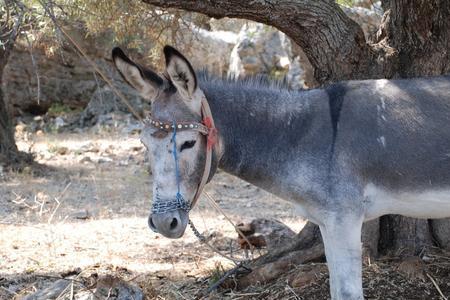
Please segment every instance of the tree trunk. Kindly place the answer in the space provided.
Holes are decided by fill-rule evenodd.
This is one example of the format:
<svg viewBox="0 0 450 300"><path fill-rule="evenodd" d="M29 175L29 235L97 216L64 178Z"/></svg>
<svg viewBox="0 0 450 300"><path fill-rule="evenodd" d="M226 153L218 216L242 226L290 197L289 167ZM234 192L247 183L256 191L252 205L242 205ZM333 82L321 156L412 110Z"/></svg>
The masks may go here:
<svg viewBox="0 0 450 300"><path fill-rule="evenodd" d="M1 74L0 76L0 165L8 165L11 163L17 162L18 154L18 150L15 143L12 127L12 124L7 111L5 103L3 99L3 95L1 87Z"/></svg>
<svg viewBox="0 0 450 300"><path fill-rule="evenodd" d="M2 84L3 71L7 63L11 51L19 31L23 16L23 12L15 10L14 2L9 0L5 0L6 9L8 7L10 16L9 20L0 17L0 166L11 166L14 168L18 167L19 163L31 161L31 156L18 151L14 138L13 125L9 116L5 102L3 97Z"/></svg>

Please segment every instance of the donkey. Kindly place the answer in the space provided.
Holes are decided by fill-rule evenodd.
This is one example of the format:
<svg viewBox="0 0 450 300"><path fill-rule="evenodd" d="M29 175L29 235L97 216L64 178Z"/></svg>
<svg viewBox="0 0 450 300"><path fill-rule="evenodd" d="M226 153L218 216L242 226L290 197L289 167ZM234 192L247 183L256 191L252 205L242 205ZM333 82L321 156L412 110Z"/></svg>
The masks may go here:
<svg viewBox="0 0 450 300"><path fill-rule="evenodd" d="M174 48L165 46L166 70L163 77L131 61L118 47L111 52L115 65L126 81L152 103L151 118L143 130L141 140L147 148L154 178L153 191L153 208L149 220L150 228L169 238L178 238L182 236L188 223L188 212L202 187L201 182L211 180L217 167L295 204L300 214L319 226L323 238L330 277L331 299L363 299L361 249L361 229L363 222L388 214L397 214L419 218L450 218L450 80L448 76L399 80L371 80L340 82L324 88L302 91L293 91L256 82L198 78L188 60Z"/></svg>

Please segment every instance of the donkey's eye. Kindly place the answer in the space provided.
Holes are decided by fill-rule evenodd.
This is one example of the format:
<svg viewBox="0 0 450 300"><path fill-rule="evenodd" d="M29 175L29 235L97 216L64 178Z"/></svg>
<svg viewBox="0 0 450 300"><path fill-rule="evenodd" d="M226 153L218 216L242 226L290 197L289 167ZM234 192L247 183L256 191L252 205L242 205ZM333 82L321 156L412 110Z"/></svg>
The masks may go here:
<svg viewBox="0 0 450 300"><path fill-rule="evenodd" d="M183 150L192 148L195 145L196 141L194 140L190 141L187 141L183 143L180 149L180 152L184 151Z"/></svg>

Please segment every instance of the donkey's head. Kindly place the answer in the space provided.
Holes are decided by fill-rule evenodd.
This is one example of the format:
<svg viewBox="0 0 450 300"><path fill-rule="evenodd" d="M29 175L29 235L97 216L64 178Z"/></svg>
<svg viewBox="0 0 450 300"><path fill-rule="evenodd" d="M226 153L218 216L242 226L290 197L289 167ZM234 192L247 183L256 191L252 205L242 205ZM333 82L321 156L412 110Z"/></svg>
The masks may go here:
<svg viewBox="0 0 450 300"><path fill-rule="evenodd" d="M182 236L188 222L188 212L193 201L198 197L197 192L203 177L208 154L205 136L210 129L202 123L202 103L204 99L204 93L198 87L196 75L187 59L171 46L165 46L164 51L166 62L166 70L163 77L133 62L118 48L113 49L112 55L115 65L125 80L145 98L152 102L151 120L147 122L140 139L147 148L154 178L153 189L153 202L152 213L149 217L149 225L151 229L170 238L178 238Z"/></svg>

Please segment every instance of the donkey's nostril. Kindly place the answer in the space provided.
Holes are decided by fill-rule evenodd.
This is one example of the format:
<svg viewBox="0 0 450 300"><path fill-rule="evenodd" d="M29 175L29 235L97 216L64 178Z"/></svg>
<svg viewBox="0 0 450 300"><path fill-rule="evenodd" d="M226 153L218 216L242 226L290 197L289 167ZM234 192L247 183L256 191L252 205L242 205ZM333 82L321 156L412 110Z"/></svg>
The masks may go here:
<svg viewBox="0 0 450 300"><path fill-rule="evenodd" d="M174 230L177 226L178 224L178 220L175 218L173 218L172 222L170 224L170 230Z"/></svg>
<svg viewBox="0 0 450 300"><path fill-rule="evenodd" d="M148 222L150 229L151 229L155 232L157 232L156 227L153 222L151 214L149 218L148 217Z"/></svg>

